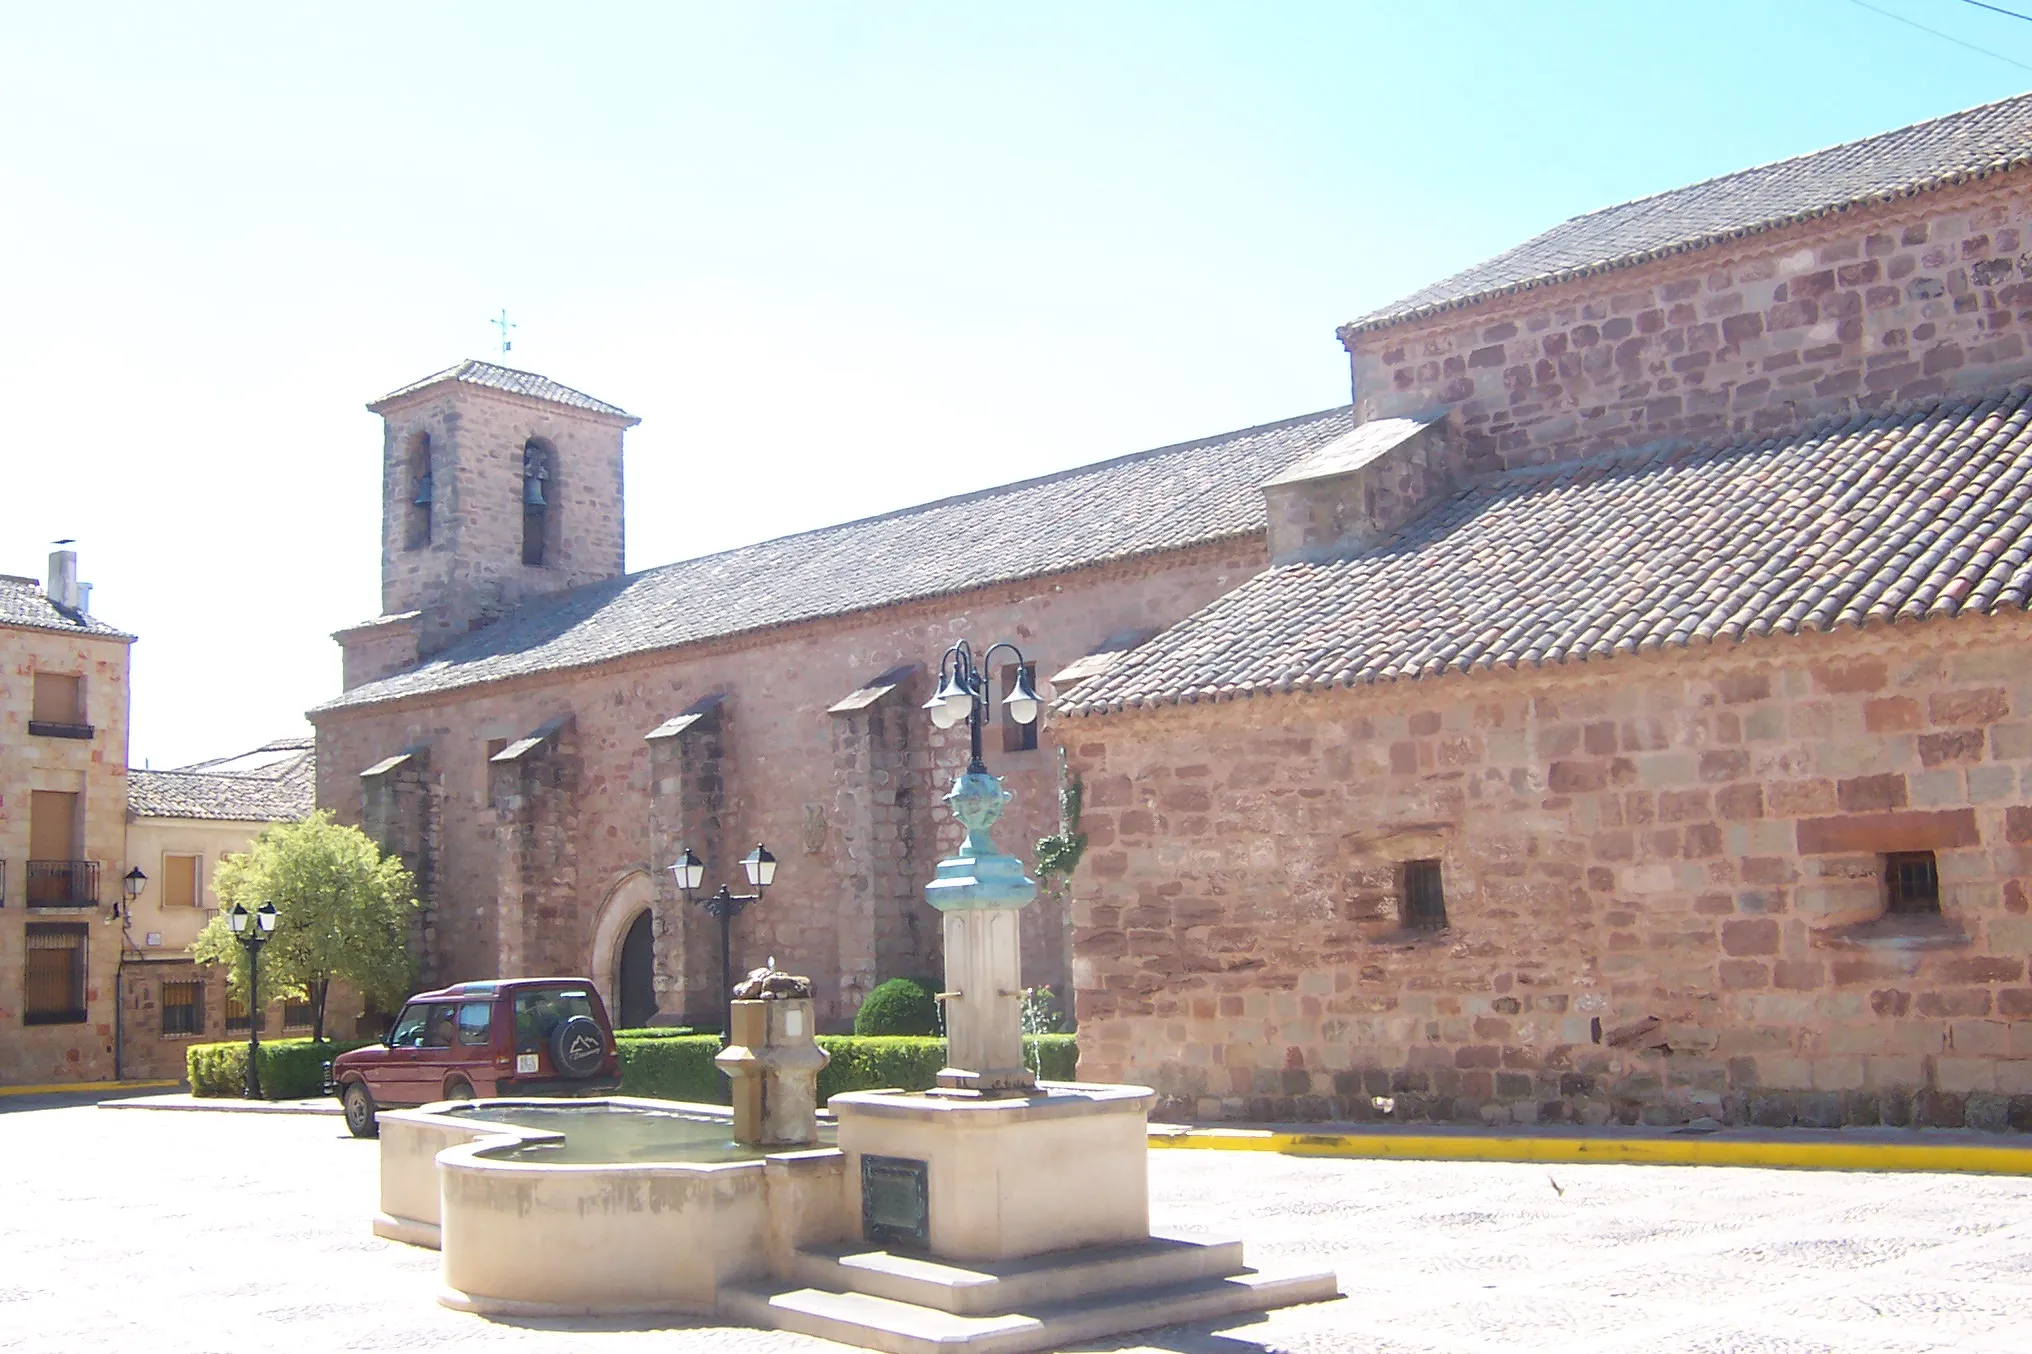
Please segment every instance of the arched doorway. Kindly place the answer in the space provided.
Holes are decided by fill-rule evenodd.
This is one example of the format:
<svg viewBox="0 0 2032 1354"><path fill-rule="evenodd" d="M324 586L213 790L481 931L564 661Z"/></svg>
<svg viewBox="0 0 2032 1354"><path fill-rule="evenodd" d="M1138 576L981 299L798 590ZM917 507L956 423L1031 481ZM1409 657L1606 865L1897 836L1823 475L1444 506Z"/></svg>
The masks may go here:
<svg viewBox="0 0 2032 1354"><path fill-rule="evenodd" d="M618 1009L614 1016L618 1028L640 1028L649 1024L658 1011L654 984L654 945L652 912L645 910L635 918L623 941L618 967Z"/></svg>

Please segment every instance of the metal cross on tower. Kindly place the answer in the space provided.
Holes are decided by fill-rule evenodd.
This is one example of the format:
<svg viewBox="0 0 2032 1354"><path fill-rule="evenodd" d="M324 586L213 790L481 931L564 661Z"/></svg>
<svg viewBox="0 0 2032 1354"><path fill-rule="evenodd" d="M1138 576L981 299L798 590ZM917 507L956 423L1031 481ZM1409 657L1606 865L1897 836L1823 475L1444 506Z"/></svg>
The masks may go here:
<svg viewBox="0 0 2032 1354"><path fill-rule="evenodd" d="M496 327L500 332L501 353L505 354L512 350L512 342L508 336L508 331L518 326L508 319L508 314L504 307L498 318L492 319L488 322Z"/></svg>

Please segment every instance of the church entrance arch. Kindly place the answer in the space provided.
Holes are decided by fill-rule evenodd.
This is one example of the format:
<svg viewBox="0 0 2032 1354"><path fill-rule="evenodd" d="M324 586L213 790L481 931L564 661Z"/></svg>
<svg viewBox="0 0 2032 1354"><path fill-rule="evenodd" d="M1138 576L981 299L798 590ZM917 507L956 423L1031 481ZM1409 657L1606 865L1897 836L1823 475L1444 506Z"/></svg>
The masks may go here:
<svg viewBox="0 0 2032 1354"><path fill-rule="evenodd" d="M654 987L655 957L654 888L646 870L638 867L623 874L610 888L595 915L590 974L617 1028L627 1028L649 1023L658 1009ZM624 981L624 971L632 958L640 977L635 981ZM646 1015L640 1005L646 992Z"/></svg>
<svg viewBox="0 0 2032 1354"><path fill-rule="evenodd" d="M656 1015L658 1007L654 985L653 915L649 910L638 913L623 942L617 968L618 1004L611 1016L618 1028L640 1028L647 1025Z"/></svg>

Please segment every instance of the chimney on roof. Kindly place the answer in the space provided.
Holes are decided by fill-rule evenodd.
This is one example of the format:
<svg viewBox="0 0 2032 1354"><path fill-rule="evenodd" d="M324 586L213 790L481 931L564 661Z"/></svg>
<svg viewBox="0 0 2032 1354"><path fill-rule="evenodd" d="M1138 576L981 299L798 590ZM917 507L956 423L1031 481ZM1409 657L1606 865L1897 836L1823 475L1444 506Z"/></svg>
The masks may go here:
<svg viewBox="0 0 2032 1354"><path fill-rule="evenodd" d="M68 612L80 611L80 595L77 572L77 553L68 547L71 542L58 542L59 548L49 555L45 595L52 604Z"/></svg>
<svg viewBox="0 0 2032 1354"><path fill-rule="evenodd" d="M1375 419L1362 424L1294 464L1263 485L1268 523L1268 541L1273 565L1345 557L1376 547L1452 487L1460 461L1443 415Z"/></svg>

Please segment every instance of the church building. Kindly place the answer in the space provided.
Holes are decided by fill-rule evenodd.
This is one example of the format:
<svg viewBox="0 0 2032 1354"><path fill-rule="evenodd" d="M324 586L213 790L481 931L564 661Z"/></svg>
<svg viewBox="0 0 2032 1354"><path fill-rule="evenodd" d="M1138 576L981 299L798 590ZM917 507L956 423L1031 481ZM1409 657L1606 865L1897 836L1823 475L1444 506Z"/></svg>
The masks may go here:
<svg viewBox="0 0 2032 1354"><path fill-rule="evenodd" d="M309 714L317 729L318 802L399 852L419 879L424 908L416 939L427 982L536 973L589 973L623 1025L717 1021L723 996L716 921L680 895L668 867L687 848L706 863L705 889L748 890L738 861L760 842L780 861L773 887L735 921L735 970L770 958L814 977L822 1021L844 1028L872 986L893 976L938 977L940 929L922 886L961 837L941 799L967 760L967 730L938 731L920 708L952 643L1013 641L1047 699L1268 567L1263 482L1350 431L1350 410L1328 411L626 575L623 571L622 446L633 415L541 376L469 360L370 404L383 420L382 616L342 632L345 693ZM1021 854L1059 826L1060 765L1039 726L997 722L988 731L988 759L1017 797L997 833ZM1068 993L1070 928L1062 901L1049 893L1025 911L1025 980Z"/></svg>
<svg viewBox="0 0 2032 1354"><path fill-rule="evenodd" d="M1026 914L1026 980L1074 987L1083 1077L1154 1085L1174 1118L2032 1126L2032 95L1586 214L1343 327L1351 405L638 573L622 573L620 449L631 415L541 377L471 361L384 397L383 616L344 633L346 693L317 710L319 799L405 854L428 902L418 937L431 979L588 970L628 1022L711 1018L721 995L715 938L666 868L687 847L739 890L739 857L763 841L783 862L771 891L739 917L736 966L771 956L816 978L824 1019L839 1028L879 979L938 973L938 930L921 888L958 834L938 803L966 754L919 711L950 643L1014 639L1053 706L1041 730L997 724L988 759L1017 795L1001 840L1020 854L1055 827L1061 773L1083 781L1085 859Z"/></svg>

